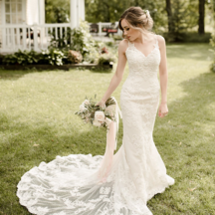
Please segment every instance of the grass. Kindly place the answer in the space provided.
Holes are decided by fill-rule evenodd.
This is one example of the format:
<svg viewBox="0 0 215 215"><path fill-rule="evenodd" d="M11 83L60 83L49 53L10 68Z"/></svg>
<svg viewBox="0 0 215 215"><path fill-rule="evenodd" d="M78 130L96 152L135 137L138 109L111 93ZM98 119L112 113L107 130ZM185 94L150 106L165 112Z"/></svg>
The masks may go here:
<svg viewBox="0 0 215 215"><path fill-rule="evenodd" d="M0 84L1 88L0 95L0 214L13 215L29 214L25 208L20 205L16 193L16 186L23 174L31 168L43 161L48 162L52 160L58 155L64 156L74 153L79 153L96 155L104 153L106 139L105 130L94 128L83 124L74 113L86 96L93 97L95 93L99 101L109 84L113 73L94 72L89 70L72 70L68 72L58 71L12 71L0 70ZM210 215L215 214L215 181L214 177L215 131L215 74L208 72L212 57L207 44L171 44L167 48L169 77L168 92L168 100L169 114L164 120L157 117L154 132L154 140L158 149L167 168L167 173L176 179L176 183L162 194L158 194L147 203L154 215L195 215ZM113 94L119 102L121 87L128 74L127 67L123 80ZM122 121L120 125L118 147L122 144Z"/></svg>

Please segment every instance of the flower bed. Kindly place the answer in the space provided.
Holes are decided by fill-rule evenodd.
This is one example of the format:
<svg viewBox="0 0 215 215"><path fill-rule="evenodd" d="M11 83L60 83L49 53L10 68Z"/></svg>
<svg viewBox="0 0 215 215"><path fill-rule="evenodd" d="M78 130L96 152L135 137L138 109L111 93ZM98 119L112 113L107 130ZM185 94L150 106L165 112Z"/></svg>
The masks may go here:
<svg viewBox="0 0 215 215"><path fill-rule="evenodd" d="M89 32L89 27L86 22L82 22L80 27L73 29L68 31L67 35L64 35L64 38L56 39L55 35L49 35L52 37L50 45L47 50L44 50L39 53L32 50L30 51L19 51L12 54L5 55L1 55L0 63L7 69L12 68L17 68L17 70L19 66L24 66L30 68L34 67L39 68L60 68L83 67L94 67L98 65L100 67L102 66L112 68L113 63L115 60L114 55L109 53L107 48L104 43L100 42L94 40ZM67 45L62 47L62 40L67 40ZM54 67L48 67L52 65Z"/></svg>

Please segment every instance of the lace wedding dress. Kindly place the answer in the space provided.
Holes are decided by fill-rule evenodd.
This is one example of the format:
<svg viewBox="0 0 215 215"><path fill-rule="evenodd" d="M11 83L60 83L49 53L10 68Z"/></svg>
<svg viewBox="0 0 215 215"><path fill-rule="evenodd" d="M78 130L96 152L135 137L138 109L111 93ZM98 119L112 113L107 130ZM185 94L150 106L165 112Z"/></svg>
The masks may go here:
<svg viewBox="0 0 215 215"><path fill-rule="evenodd" d="M165 166L160 156L154 143L152 134L157 110L159 102L159 94L160 89L157 77L157 71L160 60L160 53L157 40L154 44L154 49L146 56L136 48L134 44L129 42L126 54L130 70L127 78L123 85L120 98L120 103L123 120L123 141L121 147L113 157L113 161L110 172L107 177L106 181L102 182L97 180L98 171L103 157L103 155L92 156L91 154L72 154L64 157L58 156L52 161L48 163L41 162L39 166L33 168L24 174L17 186L17 195L20 200L20 204L26 206L30 213L41 215L151 215L152 213L146 205L148 200L158 193L162 192L170 185L174 184L174 179L167 175Z"/></svg>

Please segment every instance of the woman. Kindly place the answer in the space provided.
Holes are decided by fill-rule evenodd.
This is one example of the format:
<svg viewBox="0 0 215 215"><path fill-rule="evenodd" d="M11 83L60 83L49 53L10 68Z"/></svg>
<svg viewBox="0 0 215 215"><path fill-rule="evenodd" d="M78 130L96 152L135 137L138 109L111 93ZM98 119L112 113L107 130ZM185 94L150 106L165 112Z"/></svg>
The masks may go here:
<svg viewBox="0 0 215 215"><path fill-rule="evenodd" d="M113 163L105 181L98 181L98 174L103 156L95 156L79 154L73 154L66 157L58 157L50 163L46 164L42 162L39 167L35 167L24 175L18 185L17 195L19 196L21 204L26 206L30 212L35 214L70 215L74 214L89 215L150 215L152 214L146 204L148 200L158 193L162 192L170 185L174 184L174 179L167 175L165 166L154 144L152 134L157 110L159 103L160 88L161 90L161 100L158 113L161 118L167 115L168 111L167 104L167 77L166 54L165 40L161 37L150 32L153 22L148 11L143 10L139 7L131 7L124 12L119 21L119 26L122 31L125 39L120 42L118 52L119 57L116 71L107 90L98 105L104 106L106 101L117 87L122 79L124 68L127 60L129 65L129 74L122 88L120 99L123 121L123 142L120 148L113 158ZM157 77L157 70L158 66L160 75L160 86Z"/></svg>

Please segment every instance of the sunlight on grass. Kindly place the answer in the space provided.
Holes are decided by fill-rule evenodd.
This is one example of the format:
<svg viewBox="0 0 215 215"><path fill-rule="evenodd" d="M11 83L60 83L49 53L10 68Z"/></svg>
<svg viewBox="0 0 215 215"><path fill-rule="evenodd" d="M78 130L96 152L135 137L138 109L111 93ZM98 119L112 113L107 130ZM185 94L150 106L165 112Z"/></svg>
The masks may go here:
<svg viewBox="0 0 215 215"><path fill-rule="evenodd" d="M65 156L73 153L92 154L104 154L106 139L106 133L104 129L99 129L83 123L74 113L86 96L90 98L96 94L96 102L101 98L109 85L113 73L104 73L104 71L96 71L75 69L68 72L60 71L12 71L0 70L0 83L1 87L0 96L0 176L0 214L29 214L27 210L19 204L16 194L16 185L24 173L42 161L48 162L52 160L58 155ZM154 130L154 140L160 154L166 165L168 174L175 178L176 184L162 194L158 194L147 203L155 215L171 214L175 215L204 214L213 214L215 210L215 197L214 193L215 187L213 172L215 148L215 111L215 74L209 72L209 65L211 61L211 54L208 50L210 46L203 44L170 44L167 49L169 78L168 87L168 100L169 114L164 120L157 117ZM127 67L122 81L117 89L113 94L119 102L121 88L128 74L128 67ZM118 149L122 143L123 125L121 120L119 132Z"/></svg>

